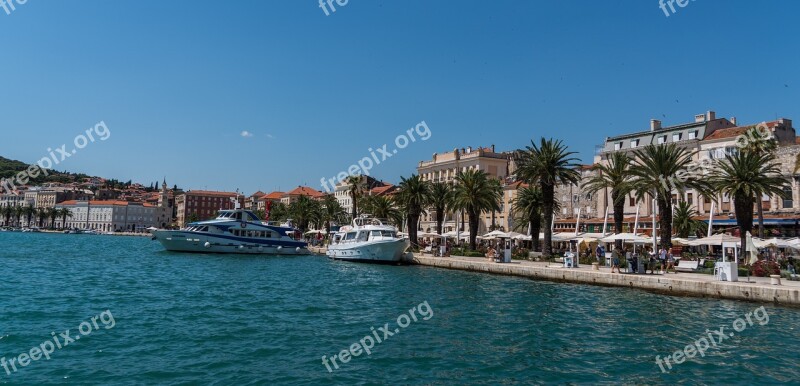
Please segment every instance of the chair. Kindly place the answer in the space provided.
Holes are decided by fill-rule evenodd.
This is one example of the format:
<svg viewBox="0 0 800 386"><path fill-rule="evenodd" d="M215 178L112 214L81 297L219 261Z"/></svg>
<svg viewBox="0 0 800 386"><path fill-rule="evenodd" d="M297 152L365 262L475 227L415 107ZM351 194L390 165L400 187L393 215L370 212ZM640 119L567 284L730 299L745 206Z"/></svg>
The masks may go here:
<svg viewBox="0 0 800 386"><path fill-rule="evenodd" d="M431 255L433 254L432 245L431 247L430 245L423 249L422 253L423 255L427 253L431 254Z"/></svg>

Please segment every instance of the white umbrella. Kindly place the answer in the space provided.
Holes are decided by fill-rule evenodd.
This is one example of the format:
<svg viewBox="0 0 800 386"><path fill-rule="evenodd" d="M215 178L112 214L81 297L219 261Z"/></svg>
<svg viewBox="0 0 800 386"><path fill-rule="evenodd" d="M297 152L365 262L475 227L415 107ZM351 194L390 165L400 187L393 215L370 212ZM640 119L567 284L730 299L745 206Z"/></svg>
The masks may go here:
<svg viewBox="0 0 800 386"><path fill-rule="evenodd" d="M785 240L780 239L776 238L771 238L773 239L764 240L764 245L767 246L773 246L779 248L789 248L800 249L800 247Z"/></svg>
<svg viewBox="0 0 800 386"><path fill-rule="evenodd" d="M740 241L740 239L736 237L724 234L719 234L708 237L694 240L688 242L688 245L692 246L713 245L720 245L720 246L724 243L735 243Z"/></svg>
<svg viewBox="0 0 800 386"><path fill-rule="evenodd" d="M486 239L495 238L509 238L510 236L509 234L498 230L494 230L494 231L488 233L482 236L482 238Z"/></svg>
<svg viewBox="0 0 800 386"><path fill-rule="evenodd" d="M608 243L614 242L618 240L622 240L623 242L638 243L645 243L651 241L651 239L636 234L630 233L618 233L620 234L615 234L601 239L601 241Z"/></svg>
<svg viewBox="0 0 800 386"><path fill-rule="evenodd" d="M319 233L323 234L327 234L327 231L325 230L310 230L306 232L305 231L305 235L314 235Z"/></svg>

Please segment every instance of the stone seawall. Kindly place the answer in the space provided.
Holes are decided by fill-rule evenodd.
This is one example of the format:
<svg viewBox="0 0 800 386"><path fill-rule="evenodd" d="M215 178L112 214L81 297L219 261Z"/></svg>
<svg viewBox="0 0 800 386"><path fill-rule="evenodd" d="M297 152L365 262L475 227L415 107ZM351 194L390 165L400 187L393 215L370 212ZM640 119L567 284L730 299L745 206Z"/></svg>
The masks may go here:
<svg viewBox="0 0 800 386"><path fill-rule="evenodd" d="M589 267L574 269L515 262L507 264L489 262L484 259L454 258L444 258L414 255L414 264L443 268L525 277L551 281L633 288L681 296L691 296L764 302L786 305L800 306L800 285L796 285L797 282L784 282L784 285L772 285L762 282L727 282L715 281L711 275L692 274L662 275L639 275L611 273L607 271L594 271Z"/></svg>

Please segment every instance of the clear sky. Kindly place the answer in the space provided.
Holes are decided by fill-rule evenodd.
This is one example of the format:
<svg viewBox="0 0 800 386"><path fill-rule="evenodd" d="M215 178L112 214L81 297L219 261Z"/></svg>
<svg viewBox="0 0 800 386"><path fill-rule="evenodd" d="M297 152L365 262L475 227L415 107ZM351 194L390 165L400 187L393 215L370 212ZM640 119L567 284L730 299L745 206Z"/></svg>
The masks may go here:
<svg viewBox="0 0 800 386"><path fill-rule="evenodd" d="M320 178L333 177L386 143L392 150L396 137L423 120L432 133L426 141L418 140L372 168L371 175L393 182L416 171L417 162L457 147L494 145L501 150L517 149L542 136L561 138L587 163L606 136L647 129L650 118L662 119L666 125L691 121L694 115L710 109L748 124L785 116L800 123L800 58L796 20L800 1L696 0L667 17L656 0L595 1L581 0L535 1L352 0L326 17L317 0L213 1L61 1L29 0L8 14L0 7L0 155L32 163L64 143L70 150L75 137L102 120L112 133L108 139L87 145L56 168L146 183L166 177L169 184L194 189L255 191L288 190L302 183L320 189Z"/></svg>

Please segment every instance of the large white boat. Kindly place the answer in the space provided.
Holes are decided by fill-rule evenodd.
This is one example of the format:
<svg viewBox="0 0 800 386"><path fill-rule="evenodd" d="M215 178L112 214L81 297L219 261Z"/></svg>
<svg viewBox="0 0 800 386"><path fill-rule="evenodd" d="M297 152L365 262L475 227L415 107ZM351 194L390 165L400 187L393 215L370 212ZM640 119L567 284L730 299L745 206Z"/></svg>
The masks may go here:
<svg viewBox="0 0 800 386"><path fill-rule="evenodd" d="M308 254L307 243L301 240L296 240L293 236L298 235L299 231L291 226L291 222L281 225L274 225L261 221L252 211L239 209L237 204L236 209L219 211L217 219L189 223L186 228L178 230L151 229L152 237L157 240L169 251L209 253L260 254L273 255L293 255Z"/></svg>
<svg viewBox="0 0 800 386"><path fill-rule="evenodd" d="M332 242L328 247L327 254L331 259L365 262L384 263L397 263L401 262L410 244L410 240L398 236L397 230L394 226L385 225L379 220L365 216L353 220L353 226L343 226L334 236Z"/></svg>

